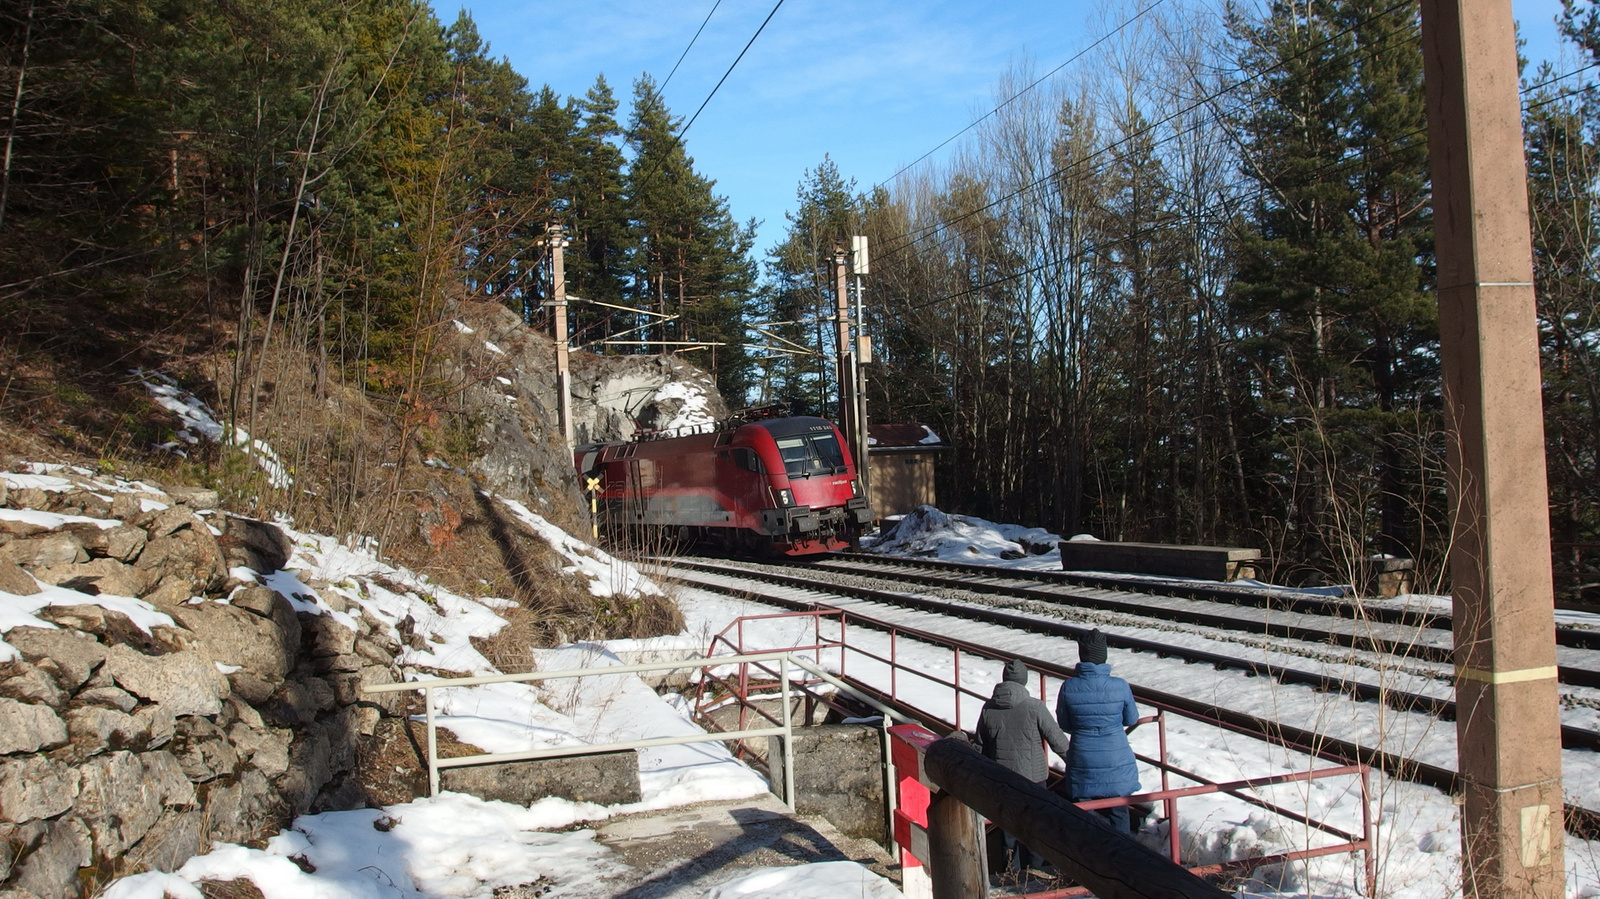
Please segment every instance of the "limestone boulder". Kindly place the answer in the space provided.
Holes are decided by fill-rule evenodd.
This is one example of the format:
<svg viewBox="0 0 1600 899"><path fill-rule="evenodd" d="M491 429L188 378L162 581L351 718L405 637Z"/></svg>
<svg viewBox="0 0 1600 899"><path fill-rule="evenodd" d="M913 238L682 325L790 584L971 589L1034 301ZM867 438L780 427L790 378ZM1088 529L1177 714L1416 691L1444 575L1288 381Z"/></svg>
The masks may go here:
<svg viewBox="0 0 1600 899"><path fill-rule="evenodd" d="M8 560L0 559L0 592L23 596L33 595L39 592L41 588L27 572L14 562Z"/></svg>
<svg viewBox="0 0 1600 899"><path fill-rule="evenodd" d="M0 754L31 753L58 747L67 742L67 731L65 723L53 709L46 705L20 702L12 699L0 698Z"/></svg>
<svg viewBox="0 0 1600 899"><path fill-rule="evenodd" d="M38 664L47 660L55 664L57 678L65 690L78 690L106 659L105 647L91 636L67 629L20 626L6 632L5 639L30 663Z"/></svg>
<svg viewBox="0 0 1600 899"><path fill-rule="evenodd" d="M81 776L78 768L44 756L34 755L17 758L0 759L0 820L21 824L58 815L70 809L79 795Z"/></svg>
<svg viewBox="0 0 1600 899"><path fill-rule="evenodd" d="M78 883L78 870L89 865L93 862L93 846L88 828L76 817L65 817L48 824L44 836L30 853L18 861L11 886L44 897L70 896L74 894L68 885Z"/></svg>
<svg viewBox="0 0 1600 899"><path fill-rule="evenodd" d="M282 529L268 522L229 515L223 528L224 534L218 540L224 551L227 564L230 568L243 566L264 574L285 568L293 552L293 543Z"/></svg>
<svg viewBox="0 0 1600 899"><path fill-rule="evenodd" d="M207 602L194 605L182 605L171 608L168 613L182 626L195 634L213 659L226 665L247 669L269 682L280 680L293 667L294 661L284 634L274 622L232 605Z"/></svg>
<svg viewBox="0 0 1600 899"><path fill-rule="evenodd" d="M60 710L71 696L49 672L37 666L24 664L17 675L0 679L0 697L27 703L38 704ZM47 659L43 664L50 665ZM0 743L5 739L0 736Z"/></svg>
<svg viewBox="0 0 1600 899"><path fill-rule="evenodd" d="M68 525L68 529L77 536L87 552L93 557L114 559L123 562L131 562L136 559L148 539L146 531L134 525L120 524L110 528L103 528L93 524Z"/></svg>
<svg viewBox="0 0 1600 899"><path fill-rule="evenodd" d="M189 584L197 592L208 592L221 586L227 575L221 550L207 526L186 509L178 507L162 513L150 530L151 538L139 555L135 565L141 571L158 573L149 577L177 577ZM174 528L158 535L158 528Z"/></svg>
<svg viewBox="0 0 1600 899"><path fill-rule="evenodd" d="M121 644L109 648L106 665L116 684L136 696L163 706L174 716L196 715L209 716L218 714L221 709L221 700L227 689L227 683L210 659L197 650L187 650L159 656L147 656Z"/></svg>
<svg viewBox="0 0 1600 899"><path fill-rule="evenodd" d="M76 536L69 532L57 531L29 537L18 537L0 547L0 559L12 562L28 570L34 570L88 561L89 557Z"/></svg>
<svg viewBox="0 0 1600 899"><path fill-rule="evenodd" d="M148 575L118 560L109 558L95 558L87 562L62 565L36 570L35 577L43 583L62 587L91 595L137 596L142 591Z"/></svg>

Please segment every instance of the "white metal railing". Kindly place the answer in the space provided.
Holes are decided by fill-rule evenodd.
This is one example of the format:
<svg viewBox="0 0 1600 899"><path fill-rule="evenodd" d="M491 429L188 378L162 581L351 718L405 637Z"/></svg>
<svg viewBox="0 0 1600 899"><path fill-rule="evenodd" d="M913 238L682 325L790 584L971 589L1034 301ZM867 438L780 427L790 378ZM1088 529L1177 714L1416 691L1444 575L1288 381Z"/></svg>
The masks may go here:
<svg viewBox="0 0 1600 899"><path fill-rule="evenodd" d="M896 720L909 720L809 661L778 651L727 656L704 657L593 668L423 680L364 686L361 693L368 695L422 690L424 694L430 796L439 794L439 769L560 757L570 757L661 746L716 742L766 736L783 737L783 800L793 811L795 803L792 726L789 666L799 667L884 714L884 729ZM778 662L783 707L782 725L742 730L546 748L514 752L490 753L439 759L437 749L434 691L440 688L543 681L605 675L717 667L725 665Z"/></svg>

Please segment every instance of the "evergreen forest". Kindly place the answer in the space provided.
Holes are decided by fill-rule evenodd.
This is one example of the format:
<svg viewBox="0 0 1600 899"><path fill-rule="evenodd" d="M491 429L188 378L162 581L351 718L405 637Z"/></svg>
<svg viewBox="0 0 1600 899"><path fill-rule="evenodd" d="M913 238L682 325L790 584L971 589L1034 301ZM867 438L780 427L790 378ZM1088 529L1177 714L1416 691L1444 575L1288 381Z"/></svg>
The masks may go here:
<svg viewBox="0 0 1600 899"><path fill-rule="evenodd" d="M1049 78L1024 61L996 78L993 106L945 155L867 187L826 157L802 174L781 242L756 248L756 222L737 222L711 176L698 169L654 78L639 74L623 102L603 75L582 96L562 97L496 56L465 12L446 22L417 0L206 2L199 0L0 0L0 79L6 99L0 210L0 416L102 458L149 444L122 383L158 341L183 339L229 359L211 378L221 410L248 423L267 385L260 359L284 343L311 359L314 390L350 384L391 411L403 436L430 429L448 392L432 362L452 302L494 299L547 332L551 222L564 227L566 288L575 296L573 345L611 353L677 352L712 374L731 404L784 401L800 412L832 409L832 254L855 233L871 239L872 267L861 294L874 347L867 397L872 420L927 423L955 448L940 464L941 507L1106 539L1260 546L1276 561L1279 582L1349 581L1375 552L1417 558L1424 588L1441 588L1448 530L1418 3L1340 0L1115 10L1091 56ZM1561 28L1581 69L1522 72L1556 573L1562 599L1600 601L1600 94L1600 4L1567 0Z"/></svg>

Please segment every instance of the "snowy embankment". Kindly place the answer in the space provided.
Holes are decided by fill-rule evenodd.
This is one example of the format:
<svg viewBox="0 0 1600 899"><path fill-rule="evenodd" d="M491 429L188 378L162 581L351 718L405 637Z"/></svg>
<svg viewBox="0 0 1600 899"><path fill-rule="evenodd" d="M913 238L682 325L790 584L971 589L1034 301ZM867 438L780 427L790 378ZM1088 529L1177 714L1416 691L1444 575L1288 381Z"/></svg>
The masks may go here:
<svg viewBox="0 0 1600 899"><path fill-rule="evenodd" d="M172 873L151 872L109 883L102 894L110 899L199 898L203 882L249 879L267 899L364 899L378 897L608 896L640 875L582 825L619 815L697 802L746 799L767 792L767 781L714 743L646 749L639 756L641 802L610 807L551 798L527 808L450 793L383 808L302 816L260 848L216 843ZM380 561L365 545L300 531L280 523L293 542L293 556L283 570L261 575L240 567L233 576L257 580L286 598L298 613L325 616L352 628L357 615L405 646L396 660L411 677L498 674L472 639L492 637L504 627L509 600L453 594L426 577ZM599 675L555 684L503 684L439 691L439 724L487 751L513 751L703 732L680 706L663 699L633 675ZM882 897L898 895L888 883L855 863L829 863L794 870L750 869L716 887L717 896L832 896L839 892ZM123 613L142 629L172 624L172 618L146 599L43 585L28 597L0 591L0 662L17 655L3 636L15 627L53 628L33 613L50 605L97 605ZM567 560L566 571L598 595L655 592L658 588L631 566L571 537L518 503L501 501ZM30 471L4 474L10 489L64 490L86 482L96 493L142 492L153 488L76 469L34 465ZM603 668L621 664L608 643L592 643L539 651L536 664L540 669ZM688 631L670 638L616 641L621 649L704 650L704 637ZM117 520L56 515L34 523L53 528L71 518L103 528L117 527ZM8 518L46 518L54 513L6 510Z"/></svg>

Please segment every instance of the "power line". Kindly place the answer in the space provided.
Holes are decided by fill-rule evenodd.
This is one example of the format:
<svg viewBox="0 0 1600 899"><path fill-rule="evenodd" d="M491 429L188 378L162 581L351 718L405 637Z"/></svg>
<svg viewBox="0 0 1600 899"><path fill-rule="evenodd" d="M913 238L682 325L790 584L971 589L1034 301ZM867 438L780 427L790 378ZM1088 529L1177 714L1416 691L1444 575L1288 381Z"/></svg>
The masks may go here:
<svg viewBox="0 0 1600 899"><path fill-rule="evenodd" d="M667 86L709 22L711 18L719 7L721 0L716 0L712 7L668 75L656 92L658 98L662 96Z"/></svg>
<svg viewBox="0 0 1600 899"><path fill-rule="evenodd" d="M1355 30L1409 5L1410 0L1401 0L1395 4L1341 30L1296 54L1200 98L1193 103L1120 139L1085 157L1062 166L1006 195L948 221L940 222L922 229L922 234L906 233L907 241L899 246L886 249L879 254L880 259L894 255L923 240L929 235L1049 183L1054 179L1121 146L1257 80L1303 56L1351 33ZM1351 49L1350 54L1361 52L1359 48ZM1157 144L1173 139L1169 137ZM1399 32L1398 28L1389 34Z"/></svg>
<svg viewBox="0 0 1600 899"><path fill-rule="evenodd" d="M778 0L767 16L713 89L678 135L680 139L692 126L699 115L705 108L774 16L786 0Z"/></svg>
<svg viewBox="0 0 1600 899"><path fill-rule="evenodd" d="M1145 135L1269 74L1277 69L1407 5L1410 0L1401 0L1392 6L1333 34L1293 56L1285 58L1243 79L1201 97L1194 102L1083 157L1061 166L1041 177L966 213L907 233L905 242L882 251L878 258L885 259L905 250L938 232L958 223L1046 185L1061 176L1092 162ZM1152 149L1182 136L1191 129L1185 129L1154 142ZM1363 52L1362 48L1353 48L1345 55L1350 56ZM1398 33L1403 26L1390 31L1385 37ZM1126 157L1117 156L1111 162Z"/></svg>
<svg viewBox="0 0 1600 899"><path fill-rule="evenodd" d="M1118 26L1053 69L960 130L935 146L891 175L874 185L876 187L893 182L897 177L925 160L936 152L1000 111L1013 102L1120 32L1149 12L1162 4L1166 0L1155 0Z"/></svg>
<svg viewBox="0 0 1600 899"><path fill-rule="evenodd" d="M672 135L671 144L665 152L669 153L675 148L681 147L684 136L734 70L774 16L786 0L777 0L777 2L738 55L684 127ZM662 164L662 157L658 156L656 160L640 181L634 190L641 191L649 184ZM668 121L670 127L670 115Z"/></svg>
<svg viewBox="0 0 1600 899"><path fill-rule="evenodd" d="M1221 199L1211 206L1190 210L1178 216L1154 223L1132 232L1080 247L1064 257L1055 257L1009 274L948 294L903 307L901 313L919 311L930 306L990 289L1051 268L1072 264L1121 242L1146 236L1168 228L1176 221L1187 220L1200 221L1235 206L1246 198L1242 196ZM1519 95L1526 97L1543 88L1600 66L1600 62L1594 62L1519 90ZM1529 110L1596 89L1600 85L1589 84L1524 105L1524 109ZM1388 149L1413 149L1416 138L1426 138L1427 128L1423 126L1396 138L1387 145ZM1312 175L1320 176L1355 167L1365 161L1357 157L1326 164L1313 171ZM1256 201L1267 194L1267 189L1263 186L1254 191ZM1178 197L1187 196L1180 191L1174 191Z"/></svg>

